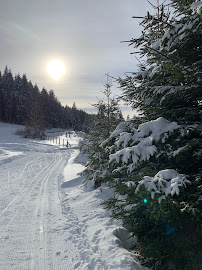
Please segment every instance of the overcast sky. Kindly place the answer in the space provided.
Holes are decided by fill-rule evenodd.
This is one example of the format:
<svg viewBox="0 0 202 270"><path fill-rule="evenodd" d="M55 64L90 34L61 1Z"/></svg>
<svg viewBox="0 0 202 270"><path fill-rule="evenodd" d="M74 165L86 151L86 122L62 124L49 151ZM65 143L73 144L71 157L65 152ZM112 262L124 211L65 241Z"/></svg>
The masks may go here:
<svg viewBox="0 0 202 270"><path fill-rule="evenodd" d="M0 0L0 68L2 72L7 64L14 74L20 73L21 75L25 72L34 85L36 82L40 89L44 87L48 90L54 89L56 95L63 105L72 106L74 100L78 108L86 109L88 112L92 110L91 104L96 102L96 97L102 97L103 86L101 81L105 81L105 74L108 73L115 77L119 76L123 77L125 72L133 71L137 69L137 61L130 53L133 49L120 41L128 40L133 37L138 37L140 33L139 21L131 18L135 15L140 16L145 15L147 10L151 9L146 0L45 0ZM56 81L47 74L46 67L47 63L53 59L58 59L64 62L68 71L62 79ZM114 94L119 94L119 90L115 87L112 88Z"/></svg>

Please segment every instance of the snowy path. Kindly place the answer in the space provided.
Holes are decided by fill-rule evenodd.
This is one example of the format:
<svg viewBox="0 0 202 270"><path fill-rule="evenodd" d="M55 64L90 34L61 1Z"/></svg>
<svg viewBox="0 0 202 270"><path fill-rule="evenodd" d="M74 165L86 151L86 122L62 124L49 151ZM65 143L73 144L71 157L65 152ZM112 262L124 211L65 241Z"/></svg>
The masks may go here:
<svg viewBox="0 0 202 270"><path fill-rule="evenodd" d="M106 211L99 205L103 200L104 193L85 186L82 182L82 178L76 174L84 169L79 162L81 157L78 149L61 149L57 146L40 143L33 141L20 139L13 144L11 137L7 143L7 136L0 138L0 149L4 153L13 152L6 160L5 156L0 163L0 270L71 270L75 269L82 270L106 270L110 269L119 270L137 270L142 269L139 265L134 262L129 252L124 249L119 247L119 239L113 234L119 224L108 217L106 219ZM122 232L118 229L118 233Z"/></svg>
<svg viewBox="0 0 202 270"><path fill-rule="evenodd" d="M6 207L1 211L0 218L0 269L68 269L60 265L60 268L57 267L57 251L60 247L68 252L69 248L68 244L64 242L65 235L65 230L62 230L63 237L58 236L58 224L63 220L63 224L65 225L58 195L58 184L59 176L63 171L69 157L70 153L61 152L53 154L48 153L33 159L31 168L25 165L24 172L22 168L22 177L27 175L29 179L24 187L22 185L22 190L18 190L18 194L8 193L4 198L7 202ZM19 185L17 181L13 185ZM14 186L12 190L16 190ZM69 261L67 265L71 265ZM70 267L70 269L75 269Z"/></svg>

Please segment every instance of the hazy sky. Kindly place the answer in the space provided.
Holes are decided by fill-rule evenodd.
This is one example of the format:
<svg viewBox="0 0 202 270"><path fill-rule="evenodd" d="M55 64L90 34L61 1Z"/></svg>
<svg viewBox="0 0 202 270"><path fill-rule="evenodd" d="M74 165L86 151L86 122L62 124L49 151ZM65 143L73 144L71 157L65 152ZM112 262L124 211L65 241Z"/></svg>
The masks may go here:
<svg viewBox="0 0 202 270"><path fill-rule="evenodd" d="M125 72L136 70L137 62L134 56L130 55L133 49L120 41L128 40L133 37L138 37L141 30L137 20L131 18L135 15L139 16L145 15L150 6L146 0L45 0L36 0L32 1L26 0L0 0L0 69L2 72L7 64L14 74L20 73L21 75L25 72L34 85L36 82L40 89L44 87L48 90L53 89L62 104L72 106L74 100L78 108L84 109L88 111L92 111L91 104L96 102L96 97L102 97L103 86L101 81L105 81L105 74L108 73L115 77L119 76L123 77ZM65 63L67 70L66 75L61 79L56 81L47 74L46 67L47 63L53 59L59 59ZM115 87L112 88L114 94L119 94L119 90Z"/></svg>

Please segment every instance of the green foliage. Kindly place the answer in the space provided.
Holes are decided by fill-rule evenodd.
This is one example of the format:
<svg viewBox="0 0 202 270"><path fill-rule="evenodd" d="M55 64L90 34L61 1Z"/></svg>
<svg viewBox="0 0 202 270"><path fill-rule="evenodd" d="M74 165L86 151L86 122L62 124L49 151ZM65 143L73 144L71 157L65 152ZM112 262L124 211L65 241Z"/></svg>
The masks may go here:
<svg viewBox="0 0 202 270"><path fill-rule="evenodd" d="M169 11L166 11L166 7L160 6L156 15L147 14L141 23L143 29L141 37L129 40L131 46L132 44L137 51L134 51L147 59L140 65L140 71L131 76L127 76L124 80L120 79L119 81L123 91L123 98L135 108L140 108L148 119L156 119L159 115L173 121L178 120L178 123L183 124L199 122L201 118L201 97L202 90L201 86L202 72L202 61L201 57L202 53L201 21L201 14L193 11L189 8L189 14L183 15L184 8L181 1L172 1L173 5L178 9L176 10L180 15L179 19L171 17ZM183 1L189 4L194 1Z"/></svg>
<svg viewBox="0 0 202 270"><path fill-rule="evenodd" d="M129 40L129 44L134 46L135 52L145 59L140 65L140 70L125 78L118 80L123 91L122 98L134 108L140 109L144 118L141 122L154 120L160 116L180 124L181 128L174 131L155 143L157 151L146 160L139 160L132 170L128 170L133 163L132 154L123 160L124 153L128 153L135 144L132 138L125 146L117 147L123 139L125 134L130 137L135 139L134 127L138 128L133 121L129 121L127 127L119 134L106 140L103 145L104 149L111 155L117 153L118 159L111 158L109 166L110 185L114 187L115 196L105 203L106 207L112 210L112 215L116 218L122 220L139 239L139 245L137 251L141 256L143 264L157 270L166 269L195 270L201 267L199 260L201 252L202 232L202 159L201 151L202 141L201 111L202 90L201 86L202 76L202 51L201 14L199 10L189 9L194 0L187 1L172 0L171 4L175 9L174 13L178 17L170 17L170 13L163 4L158 6L156 15L147 14L141 23L143 29L141 37ZM154 177L158 171L171 168L184 175L191 183L185 187L181 187L179 195L167 196L159 205L157 194L153 200L150 193L142 185L138 193L136 189L138 183L145 176ZM123 152L124 147L128 152Z"/></svg>
<svg viewBox="0 0 202 270"><path fill-rule="evenodd" d="M117 79L123 92L122 99L143 113L141 118L127 121L119 124L114 132L108 130L109 125L105 122L100 130L95 137L95 145L91 139L89 162L86 171L90 180L97 176L114 188L115 195L105 203L106 207L112 211L112 216L123 221L134 235L138 236L139 244L136 250L141 257L142 263L156 270L198 270L201 266L199 261L202 250L200 245L202 241L202 160L201 150L202 146L201 126L202 98L202 34L201 29L202 21L200 8L190 7L194 0L172 0L171 5L174 9L174 17L171 17L168 5L160 4L156 6L157 14L152 16L149 11L140 24L143 28L142 35L129 41L139 55L144 59L139 66L139 71L135 72L123 79ZM175 171L175 177L158 179L158 172ZM105 104L100 102L96 108L100 108L101 120L109 119L104 112ZM168 188L178 183L178 192L170 192ZM139 183L145 179L149 179L150 189ZM181 179L185 179L185 182L176 182Z"/></svg>

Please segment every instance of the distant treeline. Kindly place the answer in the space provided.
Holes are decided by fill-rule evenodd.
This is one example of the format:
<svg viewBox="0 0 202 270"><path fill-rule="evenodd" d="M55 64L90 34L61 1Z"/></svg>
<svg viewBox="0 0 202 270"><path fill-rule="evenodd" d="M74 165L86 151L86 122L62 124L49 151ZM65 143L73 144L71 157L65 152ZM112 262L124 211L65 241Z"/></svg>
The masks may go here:
<svg viewBox="0 0 202 270"><path fill-rule="evenodd" d="M17 75L13 76L12 71L6 67L2 75L0 71L0 121L3 122L26 125L42 126L46 128L55 128L59 127L64 128L71 128L75 130L82 130L86 131L88 127L90 120L93 116L88 114L82 110L77 110L75 102L72 107L62 106L60 102L55 95L53 90L48 91L44 88L40 91L37 85L33 85L31 81L28 81L27 76L24 74L23 76Z"/></svg>

